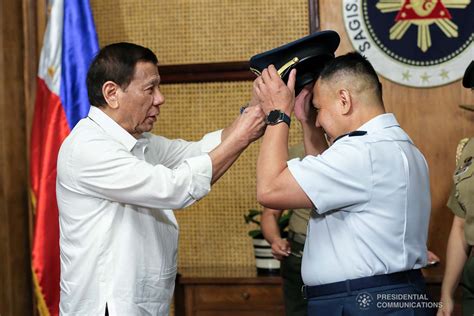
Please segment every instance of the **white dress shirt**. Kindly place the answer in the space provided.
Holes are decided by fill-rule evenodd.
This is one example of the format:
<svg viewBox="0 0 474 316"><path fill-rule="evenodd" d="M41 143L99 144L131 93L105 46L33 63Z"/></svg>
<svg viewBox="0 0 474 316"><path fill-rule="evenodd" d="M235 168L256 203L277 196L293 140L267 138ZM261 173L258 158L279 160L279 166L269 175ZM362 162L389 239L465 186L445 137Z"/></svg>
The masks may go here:
<svg viewBox="0 0 474 316"><path fill-rule="evenodd" d="M168 315L170 302L173 294L177 264L178 225L171 209L185 207L204 197L210 190L212 166L208 153L220 143L221 131L208 134L199 142L188 142L181 140L172 140L146 133L137 140L99 109L92 105L88 117L79 122L61 146L57 168L57 197L59 209L61 277L60 315L104 315L106 303L110 315Z"/></svg>
<svg viewBox="0 0 474 316"><path fill-rule="evenodd" d="M431 205L428 168L425 159L408 136L400 127L393 114L384 114L378 116L361 126L358 130L367 131L367 135L357 136L346 136L338 140L322 154L317 156L308 156L301 161L295 159L288 162L289 170L315 206L310 218L302 264L302 275L304 283L308 285L317 285L370 276L420 268L425 265L427 252L426 243Z"/></svg>

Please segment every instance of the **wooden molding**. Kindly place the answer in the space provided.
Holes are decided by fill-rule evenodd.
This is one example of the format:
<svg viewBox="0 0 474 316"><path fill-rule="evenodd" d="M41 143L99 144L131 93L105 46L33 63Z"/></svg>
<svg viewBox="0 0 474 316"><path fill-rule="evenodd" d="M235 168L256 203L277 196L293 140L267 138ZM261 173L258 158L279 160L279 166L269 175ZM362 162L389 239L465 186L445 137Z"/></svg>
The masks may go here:
<svg viewBox="0 0 474 316"><path fill-rule="evenodd" d="M159 69L163 84L180 83L193 83L212 82L216 81L220 82L233 81L246 81L253 80L257 77L249 70L249 62L224 62L222 63L210 63L194 64L172 65L163 65L159 66Z"/></svg>

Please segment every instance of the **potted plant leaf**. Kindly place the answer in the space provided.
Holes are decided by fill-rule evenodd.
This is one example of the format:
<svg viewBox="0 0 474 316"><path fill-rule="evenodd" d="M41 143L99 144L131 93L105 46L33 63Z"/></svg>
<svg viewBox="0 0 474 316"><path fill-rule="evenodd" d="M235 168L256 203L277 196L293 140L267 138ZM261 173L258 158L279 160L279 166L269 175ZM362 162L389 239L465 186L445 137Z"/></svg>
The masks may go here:
<svg viewBox="0 0 474 316"><path fill-rule="evenodd" d="M264 238L261 228L260 222L261 210L254 209L250 209L244 217L246 223L249 224L253 223L256 224L258 228L250 230L247 234L252 238L257 270L258 274L279 274L280 262L274 258L271 252L271 246ZM281 236L285 238L287 234L286 227L287 229L291 212L284 212L279 219L278 224Z"/></svg>

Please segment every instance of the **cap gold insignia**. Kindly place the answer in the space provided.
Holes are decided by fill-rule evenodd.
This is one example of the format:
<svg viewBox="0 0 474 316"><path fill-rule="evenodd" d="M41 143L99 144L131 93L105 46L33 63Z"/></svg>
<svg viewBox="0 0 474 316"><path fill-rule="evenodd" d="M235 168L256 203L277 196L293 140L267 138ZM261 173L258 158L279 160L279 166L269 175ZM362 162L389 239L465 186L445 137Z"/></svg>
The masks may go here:
<svg viewBox="0 0 474 316"><path fill-rule="evenodd" d="M299 62L299 58L298 57L294 57L277 70L278 75L281 77L284 72L295 64ZM251 67L250 69L252 72L258 76L262 75L260 71L256 69Z"/></svg>

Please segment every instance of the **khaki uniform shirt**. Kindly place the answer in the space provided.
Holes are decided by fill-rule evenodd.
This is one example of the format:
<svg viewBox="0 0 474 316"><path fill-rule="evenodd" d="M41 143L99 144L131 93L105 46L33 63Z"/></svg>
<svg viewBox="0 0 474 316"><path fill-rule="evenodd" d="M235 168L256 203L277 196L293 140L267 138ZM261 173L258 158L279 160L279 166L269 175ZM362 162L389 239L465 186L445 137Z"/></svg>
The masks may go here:
<svg viewBox="0 0 474 316"><path fill-rule="evenodd" d="M454 184L451 194L448 201L447 206L452 210L455 215L465 219L465 223L464 230L466 242L470 245L474 245L474 179L473 175L474 169L474 138L466 139L461 140L458 146L456 158L456 168L453 176Z"/></svg>
<svg viewBox="0 0 474 316"><path fill-rule="evenodd" d="M311 209L294 209L291 215L288 228L292 232L306 236L308 222L309 220ZM303 143L296 145L289 148L289 159L299 158L303 158L305 155L304 147Z"/></svg>

